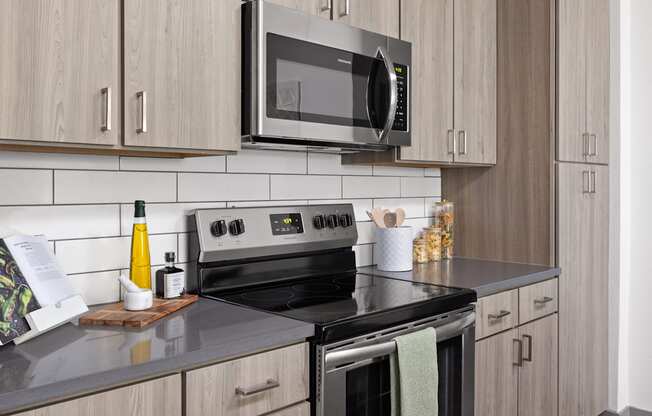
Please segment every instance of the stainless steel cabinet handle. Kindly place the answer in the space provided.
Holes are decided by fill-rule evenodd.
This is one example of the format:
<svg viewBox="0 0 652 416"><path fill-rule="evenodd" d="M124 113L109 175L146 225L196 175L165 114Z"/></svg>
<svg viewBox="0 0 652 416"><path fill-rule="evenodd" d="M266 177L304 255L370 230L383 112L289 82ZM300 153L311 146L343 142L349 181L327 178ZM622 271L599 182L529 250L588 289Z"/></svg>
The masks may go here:
<svg viewBox="0 0 652 416"><path fill-rule="evenodd" d="M137 133L147 133L147 95L146 91L137 92L136 96L140 103L140 124L137 128Z"/></svg>
<svg viewBox="0 0 652 416"><path fill-rule="evenodd" d="M100 130L105 131L111 131L112 125L112 93L110 87L106 87L101 89L101 95L103 95L105 100L104 103L105 107L104 112L104 120Z"/></svg>
<svg viewBox="0 0 652 416"><path fill-rule="evenodd" d="M241 397L247 397L267 391L280 387L280 383L277 381L272 379L268 379L265 383L260 385L249 388L245 388L237 387L235 390L235 394Z"/></svg>
<svg viewBox="0 0 652 416"><path fill-rule="evenodd" d="M596 173L595 171L591 171L590 174L591 182L589 194L595 194L596 192Z"/></svg>
<svg viewBox="0 0 652 416"><path fill-rule="evenodd" d="M447 133L448 135L447 139L448 139L447 143L448 149L448 154L450 154L454 155L456 151L455 146L455 139L454 130L450 129L449 129Z"/></svg>
<svg viewBox="0 0 652 416"><path fill-rule="evenodd" d="M321 12L324 12L332 10L333 0L327 0L326 6L322 6L320 9Z"/></svg>
<svg viewBox="0 0 652 416"><path fill-rule="evenodd" d="M488 314L488 318L491 320L500 320L505 317L510 315L511 313L510 311L502 310L497 314Z"/></svg>
<svg viewBox="0 0 652 416"><path fill-rule="evenodd" d="M514 363L512 364L518 367L523 367L523 344L521 340L519 339L513 339L514 345L516 345L516 354L515 352L516 358Z"/></svg>
<svg viewBox="0 0 652 416"><path fill-rule="evenodd" d="M554 299L550 297L544 296L545 297L535 299L534 302L537 305L544 305L554 300Z"/></svg>
<svg viewBox="0 0 652 416"><path fill-rule="evenodd" d="M460 141L459 151L459 155L466 155L467 153L467 134L465 130L462 130L458 133Z"/></svg>
<svg viewBox="0 0 652 416"><path fill-rule="evenodd" d="M590 180L589 178L590 172L586 170L582 172L582 194L586 194L590 193Z"/></svg>
<svg viewBox="0 0 652 416"><path fill-rule="evenodd" d="M589 156L590 149L588 148L590 147L589 143L590 137L589 133L583 133L582 136L582 156L585 158Z"/></svg>
<svg viewBox="0 0 652 416"><path fill-rule="evenodd" d="M597 156L597 135L595 134L590 134L589 147L588 156L592 157ZM591 150L591 142L593 145L593 150Z"/></svg>
<svg viewBox="0 0 652 416"><path fill-rule="evenodd" d="M345 17L350 15L351 14L350 5L350 0L345 0L345 8L344 13L340 13L339 17Z"/></svg>
<svg viewBox="0 0 652 416"><path fill-rule="evenodd" d="M523 348L528 351L527 352L527 358L524 353L523 356L523 361L532 362L532 336L528 335L523 335L523 338L524 342L527 341L527 348Z"/></svg>

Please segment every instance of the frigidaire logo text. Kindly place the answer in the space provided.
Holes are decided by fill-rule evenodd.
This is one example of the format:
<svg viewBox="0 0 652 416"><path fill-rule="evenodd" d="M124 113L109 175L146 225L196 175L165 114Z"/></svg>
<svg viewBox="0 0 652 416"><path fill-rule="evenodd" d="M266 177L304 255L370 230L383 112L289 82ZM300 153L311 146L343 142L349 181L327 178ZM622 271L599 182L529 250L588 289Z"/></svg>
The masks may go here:
<svg viewBox="0 0 652 416"><path fill-rule="evenodd" d="M338 57L337 61L344 64L351 65L352 63L351 61L339 58Z"/></svg>

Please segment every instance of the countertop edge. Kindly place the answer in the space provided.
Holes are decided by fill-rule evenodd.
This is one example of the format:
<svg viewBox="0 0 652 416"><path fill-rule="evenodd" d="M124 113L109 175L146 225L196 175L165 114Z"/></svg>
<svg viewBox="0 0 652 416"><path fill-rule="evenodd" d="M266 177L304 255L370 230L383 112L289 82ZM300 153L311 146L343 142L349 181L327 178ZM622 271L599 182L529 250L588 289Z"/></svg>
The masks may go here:
<svg viewBox="0 0 652 416"><path fill-rule="evenodd" d="M549 268L551 269L528 274L523 276L515 277L483 285L472 289L476 291L478 298L486 297L491 295L510 290L516 289L559 277L561 274L561 268Z"/></svg>

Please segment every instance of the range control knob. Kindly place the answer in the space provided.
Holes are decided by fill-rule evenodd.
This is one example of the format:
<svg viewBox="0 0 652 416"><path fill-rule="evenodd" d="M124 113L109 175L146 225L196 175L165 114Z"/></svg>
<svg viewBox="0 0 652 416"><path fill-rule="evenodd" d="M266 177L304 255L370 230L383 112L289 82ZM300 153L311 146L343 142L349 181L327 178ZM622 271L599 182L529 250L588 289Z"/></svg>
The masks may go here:
<svg viewBox="0 0 652 416"><path fill-rule="evenodd" d="M336 215L329 215L326 220L328 227L332 229L336 228L339 224L338 216Z"/></svg>
<svg viewBox="0 0 652 416"><path fill-rule="evenodd" d="M313 224L315 228L319 230L323 229L326 225L325 223L325 219L323 215L317 215L313 217Z"/></svg>
<svg viewBox="0 0 652 416"><path fill-rule="evenodd" d="M229 233L235 236L243 234L245 231L244 219L237 219L232 221L229 224Z"/></svg>
<svg viewBox="0 0 652 416"><path fill-rule="evenodd" d="M210 229L211 227L211 232L213 236L217 237L221 237L227 233L227 226L225 221L223 220L219 220L212 223Z"/></svg>
<svg viewBox="0 0 652 416"><path fill-rule="evenodd" d="M340 225L345 228L347 228L351 226L353 222L352 218L350 214L341 214L339 218Z"/></svg>

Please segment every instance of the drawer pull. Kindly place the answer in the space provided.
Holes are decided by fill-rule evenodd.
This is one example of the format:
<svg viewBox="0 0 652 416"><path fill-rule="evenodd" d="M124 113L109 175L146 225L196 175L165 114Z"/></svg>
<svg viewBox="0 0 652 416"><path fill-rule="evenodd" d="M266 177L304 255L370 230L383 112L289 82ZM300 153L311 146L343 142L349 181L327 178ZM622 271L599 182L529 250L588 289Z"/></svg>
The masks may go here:
<svg viewBox="0 0 652 416"><path fill-rule="evenodd" d="M488 318L491 320L500 320L505 317L511 314L511 312L510 311L502 310L497 314L488 314Z"/></svg>
<svg viewBox="0 0 652 416"><path fill-rule="evenodd" d="M532 362L532 336L528 335L523 335L523 340L528 342L527 343L527 356L526 358L524 353L523 355L523 361Z"/></svg>
<svg viewBox="0 0 652 416"><path fill-rule="evenodd" d="M519 367L523 367L523 344L521 340L519 339L513 339L513 342L516 347L515 352L515 362L513 362L513 365Z"/></svg>
<svg viewBox="0 0 652 416"><path fill-rule="evenodd" d="M537 305L544 305L554 300L553 298L545 296L546 297L534 299L534 303Z"/></svg>
<svg viewBox="0 0 652 416"><path fill-rule="evenodd" d="M247 397L267 391L280 387L280 383L277 381L272 379L268 379L266 383L256 386L249 388L245 388L237 387L235 390L235 394L242 397Z"/></svg>

